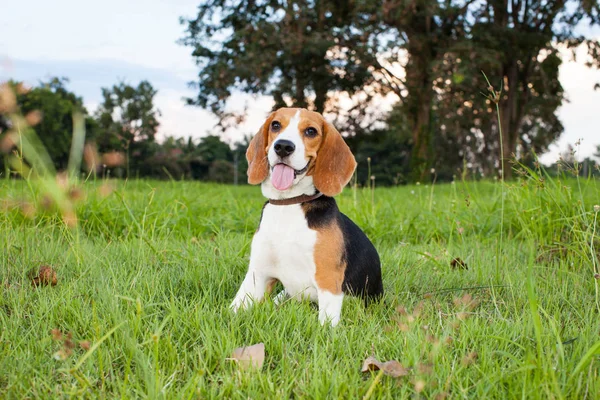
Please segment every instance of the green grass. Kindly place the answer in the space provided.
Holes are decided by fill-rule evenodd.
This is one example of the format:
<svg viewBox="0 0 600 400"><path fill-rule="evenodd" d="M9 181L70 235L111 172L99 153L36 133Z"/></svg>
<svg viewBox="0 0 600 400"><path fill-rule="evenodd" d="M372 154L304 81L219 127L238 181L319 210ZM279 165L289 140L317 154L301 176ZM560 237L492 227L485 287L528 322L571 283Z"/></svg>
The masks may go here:
<svg viewBox="0 0 600 400"><path fill-rule="evenodd" d="M269 300L235 316L227 309L246 271L252 235L257 226L263 201L258 188L222 186L190 182L116 181L117 190L106 198L98 194L101 182L82 185L88 197L77 204L78 228L68 229L55 212L40 210L27 218L19 208L20 201L43 202L41 188L35 181L0 181L0 202L7 199L0 214L0 398L56 398L73 396L91 398L360 398L369 392L372 398L491 398L598 398L600 394L600 330L598 282L594 277L600 246L594 204L600 204L600 184L593 180L541 180L534 170L524 180L505 185L504 213L501 209L501 184L488 182L424 185L359 191L355 201L351 188L338 197L339 207L365 230L381 254L386 295L382 302L365 309L359 299L346 299L338 328L319 326L315 305L289 301L277 307ZM267 356L261 370L242 371L228 359L235 347L264 342ZM361 373L362 361L371 354L382 361L397 360L410 370L409 376L398 378ZM58 285L33 288L27 271L42 264L51 265L58 273ZM65 343L53 339L52 329L71 334L75 347L64 361L57 354ZM451 260L459 256L469 269L452 269ZM90 341L90 350L81 349L79 341Z"/></svg>

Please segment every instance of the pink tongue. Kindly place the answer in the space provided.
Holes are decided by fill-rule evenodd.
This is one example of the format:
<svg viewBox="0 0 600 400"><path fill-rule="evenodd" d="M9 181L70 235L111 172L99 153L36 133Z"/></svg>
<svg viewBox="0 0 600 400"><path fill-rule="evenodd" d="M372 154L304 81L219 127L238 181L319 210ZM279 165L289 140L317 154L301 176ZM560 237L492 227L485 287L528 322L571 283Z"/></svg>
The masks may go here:
<svg viewBox="0 0 600 400"><path fill-rule="evenodd" d="M284 164L278 164L274 166L271 176L271 181L274 187L278 190L283 191L288 189L292 186L295 174L294 169Z"/></svg>

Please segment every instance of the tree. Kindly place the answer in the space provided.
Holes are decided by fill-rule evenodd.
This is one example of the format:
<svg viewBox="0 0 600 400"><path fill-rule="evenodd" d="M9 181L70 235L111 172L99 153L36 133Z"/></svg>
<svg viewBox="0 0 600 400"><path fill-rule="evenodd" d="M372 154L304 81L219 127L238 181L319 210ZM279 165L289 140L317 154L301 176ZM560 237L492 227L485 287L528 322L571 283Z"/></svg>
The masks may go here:
<svg viewBox="0 0 600 400"><path fill-rule="evenodd" d="M197 147L197 152L202 158L206 162L210 163L217 160L233 161L232 151L228 144L222 141L219 136L210 135L202 138L200 142Z"/></svg>
<svg viewBox="0 0 600 400"><path fill-rule="evenodd" d="M466 78L464 84L474 87L485 88L487 83L479 71L483 70L487 73L495 90L500 92L496 97L500 111L504 160L495 157L494 166L498 169L503 165L506 179L512 177L512 170L506 162L514 156L520 159L532 158L532 153L541 154L562 133L563 127L556 114L564 99L564 92L559 80L558 71L562 60L559 48L563 46L574 48L581 44L586 44L589 53L588 66L597 68L600 64L600 42L578 35L574 29L580 22L588 19L591 24L598 25L600 7L597 2L586 0L510 0L486 0L476 14L476 22L473 27L469 45L454 55L469 62L461 63L460 74ZM494 101L487 100L484 105L480 96L470 109L479 111L478 121L482 123L485 129L475 126L482 138L482 145L493 154L500 153L499 128L496 120Z"/></svg>
<svg viewBox="0 0 600 400"><path fill-rule="evenodd" d="M385 0L382 7L382 18L387 25L395 29L396 36L391 56L397 58L399 50L405 52L407 59L405 66L405 78L402 83L405 94L400 93L402 100L401 107L407 118L411 132L412 151L410 162L413 180L422 180L434 159L431 149L434 129L433 121L434 117L433 112L436 92L434 83L439 77L438 65L449 51L464 39L469 29L476 4L474 0L451 0L443 2L435 0L418 0L414 1L396 0Z"/></svg>
<svg viewBox="0 0 600 400"><path fill-rule="evenodd" d="M196 98L188 99L188 103L211 108L215 113L223 115L225 103L234 90L272 95L275 101L275 108L286 106L308 107L321 112L326 110L330 92L339 91L353 94L374 80L369 68L374 62L376 44L367 38L363 27L374 22L368 7L371 2L364 2L364 7L352 2L343 2L328 0L285 1L281 0L263 1L245 0L234 2L223 0L211 0L201 3L196 19L180 20L186 27L186 34L181 43L192 48L192 54L200 68L198 80L195 84L198 94Z"/></svg>
<svg viewBox="0 0 600 400"><path fill-rule="evenodd" d="M414 148L411 165L418 173L442 159L451 160L457 165L464 163L484 174L491 175L503 166L507 179L513 171L505 161L512 157L532 159L532 153L541 154L562 132L563 128L556 114L565 96L558 77L558 68L562 62L558 46L574 47L585 42L588 48L590 66L598 66L600 59L599 41L577 36L574 30L579 23L587 18L591 24L599 24L599 6L597 2L586 0L495 0L473 1L469 0L441 2L430 0L407 2L400 0L389 0L384 3L384 20L391 26L397 26L400 48L406 49L408 61L406 65L406 95L401 105L412 122ZM495 99L487 99L480 92L487 92L488 85L480 71L485 71L496 91L502 91ZM501 118L503 148L500 149L499 132L494 101L498 101ZM460 157L452 157L451 152L460 153ZM500 150L504 153L504 160L499 159Z"/></svg>
<svg viewBox="0 0 600 400"><path fill-rule="evenodd" d="M102 88L103 101L96 114L101 132L97 139L98 146L101 152L114 151L126 151L128 164L132 161L131 165L135 169L139 168L141 162L152 154L155 149L155 137L159 124L158 119L160 112L154 107L154 98L157 92L148 81L142 81L135 87L122 82L110 88Z"/></svg>
<svg viewBox="0 0 600 400"><path fill-rule="evenodd" d="M196 149L195 153L198 157L192 167L196 178L215 181L233 183L233 153L229 145L221 140L219 136L210 135L202 138Z"/></svg>

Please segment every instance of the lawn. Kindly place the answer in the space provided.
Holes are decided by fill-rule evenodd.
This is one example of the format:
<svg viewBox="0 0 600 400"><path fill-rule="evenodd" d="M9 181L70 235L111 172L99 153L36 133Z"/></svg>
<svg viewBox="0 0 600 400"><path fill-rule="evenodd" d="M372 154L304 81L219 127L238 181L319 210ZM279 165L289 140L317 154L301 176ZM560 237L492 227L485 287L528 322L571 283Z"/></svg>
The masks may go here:
<svg viewBox="0 0 600 400"><path fill-rule="evenodd" d="M129 181L87 182L75 193L78 225L70 217L65 224L37 181L0 180L0 397L17 399L73 397L98 398L374 398L600 398L600 330L598 281L599 226L594 205L600 204L600 182L589 180L541 178L533 171L513 183L471 182L354 190L348 187L338 199L339 207L365 231L381 253L385 292L384 300L365 309L358 299L346 298L339 327L320 326L315 305L290 301L276 307L270 299L236 315L227 309L247 269L251 237L258 223L264 199L256 187L221 186L194 182ZM261 369L243 369L230 358L235 348L264 342L266 357ZM360 372L364 360L371 355L381 361L398 360L406 370L402 377L391 377L380 371ZM45 264L57 271L57 285L32 285L32 273Z"/></svg>

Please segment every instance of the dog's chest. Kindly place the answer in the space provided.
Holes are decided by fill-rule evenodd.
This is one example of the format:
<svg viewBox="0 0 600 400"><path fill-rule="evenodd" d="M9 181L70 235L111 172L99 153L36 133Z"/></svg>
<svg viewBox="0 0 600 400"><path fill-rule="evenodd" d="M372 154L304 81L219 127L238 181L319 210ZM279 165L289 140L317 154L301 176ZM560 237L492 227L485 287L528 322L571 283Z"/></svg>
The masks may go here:
<svg viewBox="0 0 600 400"><path fill-rule="evenodd" d="M281 282L290 296L306 296L316 300L314 248L317 238L317 232L309 228L303 211L300 205L279 206L267 204L264 209L259 229L252 242L252 257L256 267Z"/></svg>

